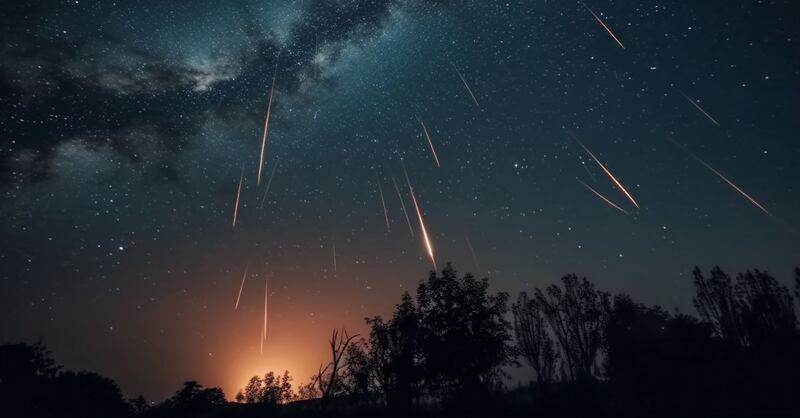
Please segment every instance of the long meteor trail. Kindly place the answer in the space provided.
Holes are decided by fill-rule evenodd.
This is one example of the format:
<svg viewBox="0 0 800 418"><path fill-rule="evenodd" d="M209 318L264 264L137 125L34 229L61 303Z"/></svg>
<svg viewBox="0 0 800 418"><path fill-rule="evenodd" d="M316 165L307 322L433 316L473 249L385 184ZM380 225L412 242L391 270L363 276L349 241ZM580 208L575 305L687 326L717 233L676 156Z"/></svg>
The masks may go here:
<svg viewBox="0 0 800 418"><path fill-rule="evenodd" d="M437 167L440 167L440 163L435 149L425 124L423 123L425 122L420 119L421 126L425 137L426 137L430 150L434 159L434 161Z"/></svg>
<svg viewBox="0 0 800 418"><path fill-rule="evenodd" d="M759 209L766 214L771 216L771 214L766 208L745 192L730 180L722 174L697 156L692 154L693 157L710 171L719 177L727 183L731 187L742 196L748 200Z"/></svg>
<svg viewBox="0 0 800 418"><path fill-rule="evenodd" d="M243 175L244 169L242 169L242 172L238 186L237 191L234 208L232 226L235 228L237 220L239 207L241 190L243 179Z"/></svg>
<svg viewBox="0 0 800 418"><path fill-rule="evenodd" d="M332 237L332 246L333 260L334 274L338 273L337 272L337 257L336 248L335 237Z"/></svg>
<svg viewBox="0 0 800 418"><path fill-rule="evenodd" d="M409 178L407 172L405 172L405 166L404 171L412 200L413 201L420 226L421 232L422 230L423 239L428 255L434 267L434 271L437 268L434 253L433 247L426 228L423 217L412 186Z"/></svg>
<svg viewBox="0 0 800 418"><path fill-rule="evenodd" d="M235 310L238 310L238 308L243 289L247 276L249 267L249 263L248 263L245 268L240 287L236 301L235 306Z"/></svg>
<svg viewBox="0 0 800 418"><path fill-rule="evenodd" d="M621 182L614 176L594 154L581 142L577 141L578 143L592 158L613 182L633 204L638 210L639 206L636 201Z"/></svg>
<svg viewBox="0 0 800 418"><path fill-rule="evenodd" d="M704 115L716 126L719 127L722 126L708 113L696 102L683 92L684 91L679 90L679 91L684 97L688 101Z"/></svg>
<svg viewBox="0 0 800 418"><path fill-rule="evenodd" d="M667 140L689 155L725 182L738 193L767 215L772 216L772 215L763 205L758 202L730 180L680 143L670 138Z"/></svg>
<svg viewBox="0 0 800 418"><path fill-rule="evenodd" d="M267 314L268 310L268 279L265 274L265 284L264 307L264 313L263 322L262 335L260 352L263 354L263 349L264 343L267 338L267 324L268 318Z"/></svg>
<svg viewBox="0 0 800 418"><path fill-rule="evenodd" d="M590 191L606 203L612 207L618 210L627 215L629 213L622 208L611 201L590 186L579 179L575 179Z"/></svg>
<svg viewBox="0 0 800 418"><path fill-rule="evenodd" d="M582 3L585 9L591 13L594 18L605 30L624 51L625 47L619 39L603 21L584 3Z"/></svg>
<svg viewBox="0 0 800 418"><path fill-rule="evenodd" d="M277 72L277 68L278 62L276 61L275 68L271 84L267 110L265 120L262 138L260 153L259 166L257 178L257 185L260 185L263 170L265 150L267 142L271 112L274 89Z"/></svg>
<svg viewBox="0 0 800 418"><path fill-rule="evenodd" d="M479 263L474 249L470 239L466 232L463 233L464 237L469 250L471 254L477 270L482 272L482 270Z"/></svg>
<svg viewBox="0 0 800 418"><path fill-rule="evenodd" d="M379 177L376 172L376 179L379 192L381 200L383 212L387 228L387 232L391 232L390 227L387 208Z"/></svg>
<svg viewBox="0 0 800 418"><path fill-rule="evenodd" d="M474 94L466 80L462 74L455 65L451 62L450 64L457 74L461 80L472 99L476 106L476 107L480 107L480 106Z"/></svg>
<svg viewBox="0 0 800 418"><path fill-rule="evenodd" d="M399 188L394 177L392 177L392 181L397 194L400 201L402 210L406 220L412 239L414 236L414 231L410 221L406 207Z"/></svg>

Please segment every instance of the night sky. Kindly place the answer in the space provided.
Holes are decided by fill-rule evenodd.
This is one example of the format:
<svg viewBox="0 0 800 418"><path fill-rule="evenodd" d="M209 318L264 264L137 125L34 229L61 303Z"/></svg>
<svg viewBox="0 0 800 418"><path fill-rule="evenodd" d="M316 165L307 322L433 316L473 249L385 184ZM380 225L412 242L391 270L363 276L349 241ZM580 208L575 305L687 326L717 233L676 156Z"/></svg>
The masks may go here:
<svg viewBox="0 0 800 418"><path fill-rule="evenodd" d="M602 290L631 293L639 301L693 313L691 267L764 268L787 282L800 254L800 141L800 8L796 1L562 1L304 0L286 1L17 1L3 1L0 11L0 342L42 340L66 368L91 370L115 379L128 396L142 393L150 400L164 399L188 379L223 388L230 398L254 374L287 369L303 384L325 359L330 329L343 325L354 332L365 332L363 317L389 313L404 290L412 291L432 267L413 202L418 202L439 268L451 260L458 271L490 276L493 290L515 293L554 282L566 272L589 276ZM275 83L261 185L257 184L260 149L273 76ZM269 283L267 339L260 353L265 281ZM601 160L634 200L606 174L581 144ZM424 122L441 167L437 165L419 122ZM242 183L236 225L231 225L240 177ZM238 310L234 306L245 269L247 273ZM626 212L613 208L584 184ZM414 187L412 198L401 161ZM513 379L528 379L524 368Z"/></svg>

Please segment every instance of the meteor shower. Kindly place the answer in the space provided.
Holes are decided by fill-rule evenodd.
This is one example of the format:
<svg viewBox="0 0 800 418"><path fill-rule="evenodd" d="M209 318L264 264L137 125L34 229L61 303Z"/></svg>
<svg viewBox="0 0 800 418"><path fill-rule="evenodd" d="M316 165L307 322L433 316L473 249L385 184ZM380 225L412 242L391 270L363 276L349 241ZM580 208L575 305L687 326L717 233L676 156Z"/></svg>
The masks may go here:
<svg viewBox="0 0 800 418"><path fill-rule="evenodd" d="M532 417L800 417L800 116L800 3L794 0L584 0L5 0L0 3L0 414L7 418Z"/></svg>

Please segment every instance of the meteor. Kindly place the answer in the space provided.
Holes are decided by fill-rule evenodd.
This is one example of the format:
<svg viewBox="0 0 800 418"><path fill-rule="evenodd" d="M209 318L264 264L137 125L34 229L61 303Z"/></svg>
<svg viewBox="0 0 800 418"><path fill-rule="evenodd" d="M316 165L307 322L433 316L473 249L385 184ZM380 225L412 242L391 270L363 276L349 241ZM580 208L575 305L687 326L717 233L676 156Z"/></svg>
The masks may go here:
<svg viewBox="0 0 800 418"><path fill-rule="evenodd" d="M242 168L242 172L238 186L235 202L233 217L232 226L235 227L236 225L240 200L240 196L243 179L243 174L244 168Z"/></svg>
<svg viewBox="0 0 800 418"><path fill-rule="evenodd" d="M332 244L333 260L334 272L336 275L337 271L337 257L335 241L335 237L332 237Z"/></svg>
<svg viewBox="0 0 800 418"><path fill-rule="evenodd" d="M685 152L696 160L706 168L724 181L739 194L744 197L759 209L769 216L773 216L766 208L745 192L730 180L703 160L689 150L684 146L671 138L667 138L670 142Z"/></svg>
<svg viewBox="0 0 800 418"><path fill-rule="evenodd" d="M263 207L265 200L270 189L271 183L275 174L278 165L277 162L276 163L272 170L266 186L265 191L260 204L259 208Z"/></svg>
<svg viewBox="0 0 800 418"><path fill-rule="evenodd" d="M697 103L693 100L681 90L678 91L696 108L704 115L715 125L718 127L722 126L709 114Z"/></svg>
<svg viewBox="0 0 800 418"><path fill-rule="evenodd" d="M581 141L577 141L599 166L614 183L633 204L638 210L639 206L633 197L624 186L604 165Z"/></svg>
<svg viewBox="0 0 800 418"><path fill-rule="evenodd" d="M420 121L422 128L424 134L427 140L428 144L436 165L438 167L440 167L440 163L431 139L428 132L423 120L422 122L421 118Z"/></svg>
<svg viewBox="0 0 800 418"><path fill-rule="evenodd" d="M608 199L600 193L579 179L576 178L576 180L602 200L614 208L622 212L627 215L629 213Z"/></svg>
<svg viewBox="0 0 800 418"><path fill-rule="evenodd" d="M480 107L478 102L470 87L465 79L462 74L455 65L451 62L450 64L457 74L461 80L476 106L476 107Z"/></svg>
<svg viewBox="0 0 800 418"><path fill-rule="evenodd" d="M416 212L422 233L424 242L429 258L430 258L435 269L437 269L434 255L434 251L425 225L421 211L414 193L414 191L407 173L404 168L405 173L407 182L409 189L416 211Z"/></svg>
<svg viewBox="0 0 800 418"><path fill-rule="evenodd" d="M267 110L261 144L259 166L257 180L257 185L260 185L261 180L264 161L265 148L267 143L269 122L270 120L272 103L275 83L277 71L278 62L276 61L275 68L271 84Z"/></svg>
<svg viewBox="0 0 800 418"><path fill-rule="evenodd" d="M611 30L589 7L584 3L582 3L585 9L591 13L594 18L606 31L620 47L624 50L625 48L624 46L614 33Z"/></svg>
<svg viewBox="0 0 800 418"><path fill-rule="evenodd" d="M748 200L759 209L771 217L771 214L766 208L745 192L730 180L697 156L692 154L694 158L709 170L727 183L731 187L742 196Z"/></svg>
<svg viewBox="0 0 800 418"><path fill-rule="evenodd" d="M402 210L408 225L411 236L414 237L414 233L406 207L399 188L394 177L392 177L392 181L397 194L401 204Z"/></svg>
<svg viewBox="0 0 800 418"><path fill-rule="evenodd" d="M376 172L376 179L379 192L381 200L383 211L384 216L387 228L387 232L391 232L390 229L390 225L388 215L388 213L380 181L378 174Z"/></svg>
<svg viewBox="0 0 800 418"><path fill-rule="evenodd" d="M235 310L238 310L238 307L242 293L244 284L246 280L249 267L249 262L248 262L244 271L240 287L236 301L235 306Z"/></svg>
<svg viewBox="0 0 800 418"><path fill-rule="evenodd" d="M482 270L479 263L469 237L465 231L464 233L464 237L467 245L471 253L474 262L478 271Z"/></svg>
<svg viewBox="0 0 800 418"><path fill-rule="evenodd" d="M267 324L268 318L267 314L268 310L268 279L265 274L265 284L264 307L264 313L263 322L262 335L260 352L263 354L263 349L264 343L267 338Z"/></svg>

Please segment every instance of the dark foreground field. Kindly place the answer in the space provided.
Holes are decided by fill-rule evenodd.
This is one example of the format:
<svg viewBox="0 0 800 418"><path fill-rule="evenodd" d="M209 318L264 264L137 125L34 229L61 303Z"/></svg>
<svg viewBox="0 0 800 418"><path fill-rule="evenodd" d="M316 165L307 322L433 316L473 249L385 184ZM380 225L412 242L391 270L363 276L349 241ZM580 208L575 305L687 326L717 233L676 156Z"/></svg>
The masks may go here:
<svg viewBox="0 0 800 418"><path fill-rule="evenodd" d="M348 334L347 330L333 330L329 342L331 357L308 382L296 384L288 372L252 377L230 403L222 390L189 380L168 399L151 403L140 397L125 400L116 382L93 373L65 371L55 363L42 343L0 345L0 417L153 418L188 417L443 417L447 416L506 417L686 417L800 416L800 338L795 311L796 299L800 299L800 269L796 270L793 291L766 272L753 270L732 277L716 267L708 275L695 268L694 275L696 317L638 303L629 296L598 291L589 280L568 274L557 284L519 295L512 304L508 293L489 293L489 280L459 274L450 266L420 282L415 297L405 292L390 318L366 318L371 331L365 336ZM510 386L504 371L526 362L534 371L528 383Z"/></svg>

